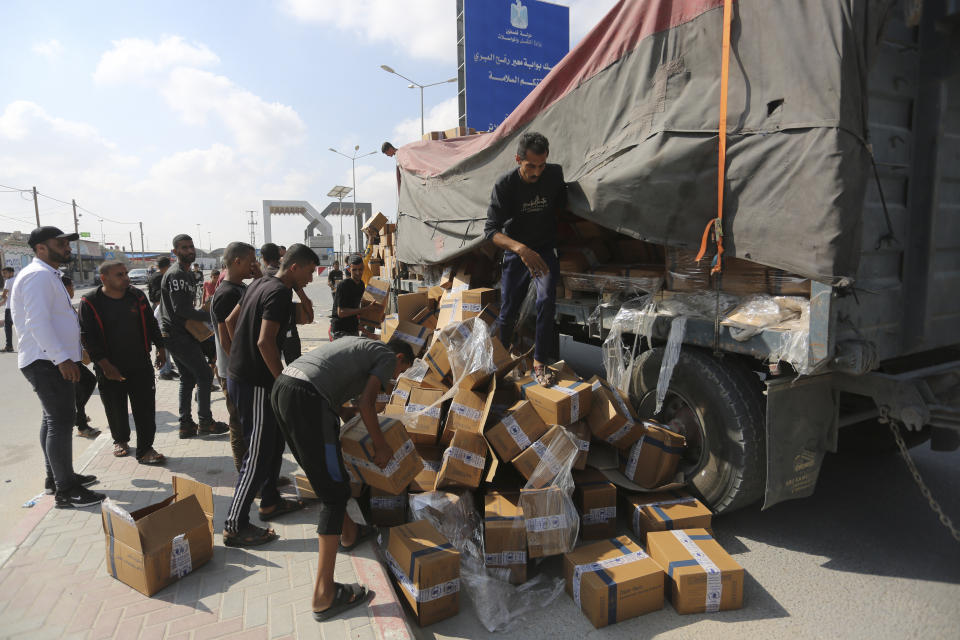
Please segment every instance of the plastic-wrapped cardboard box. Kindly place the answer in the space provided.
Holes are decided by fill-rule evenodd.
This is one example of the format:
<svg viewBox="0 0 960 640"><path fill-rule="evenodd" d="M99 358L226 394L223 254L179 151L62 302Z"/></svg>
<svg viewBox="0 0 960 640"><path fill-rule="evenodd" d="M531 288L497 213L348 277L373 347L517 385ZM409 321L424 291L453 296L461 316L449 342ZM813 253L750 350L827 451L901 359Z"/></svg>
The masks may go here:
<svg viewBox="0 0 960 640"><path fill-rule="evenodd" d="M519 503L519 493L513 492L509 493L491 492L484 497L484 541L485 563L487 567L505 569L509 570L509 582L518 585L527 581L527 539L522 508Z"/></svg>
<svg viewBox="0 0 960 640"><path fill-rule="evenodd" d="M401 592L413 611L419 626L426 626L455 615L459 612L460 568L460 555L448 540L427 520L420 520L389 529L387 548L385 555L389 569L401 587Z"/></svg>
<svg viewBox="0 0 960 640"><path fill-rule="evenodd" d="M485 436L501 460L507 462L511 461L547 432L548 427L542 420L529 401L523 400L510 407L507 414L495 425L485 432Z"/></svg>
<svg viewBox="0 0 960 640"><path fill-rule="evenodd" d="M532 478L537 467L543 460L553 469L560 470L560 461L568 459L568 455L575 455L573 452L576 446L566 434L563 427L555 425L548 430L543 436L511 461L513 465L529 482ZM551 446L556 446L556 455L548 450ZM559 443L554 445L554 441Z"/></svg>
<svg viewBox="0 0 960 640"><path fill-rule="evenodd" d="M370 509L370 524L387 527L400 525L406 523L407 499L406 494L396 495L391 495L375 488L371 488L369 501Z"/></svg>
<svg viewBox="0 0 960 640"><path fill-rule="evenodd" d="M393 495L404 493L410 483L423 468L423 463L402 423L389 417L379 417L379 425L392 455L386 467L381 469L373 462L374 448L361 416L357 416L341 428L341 445L344 464L352 467L356 474L367 484Z"/></svg>
<svg viewBox="0 0 960 640"><path fill-rule="evenodd" d="M621 451L620 462L620 469L628 479L645 488L656 488L672 480L685 447L685 437L652 422L643 422L644 434L630 449L625 456Z"/></svg>
<svg viewBox="0 0 960 640"><path fill-rule="evenodd" d="M440 431L440 424L442 412L442 404L437 404L445 392L441 390L413 388L410 392L408 401L404 409L405 414L419 414L413 423L407 424L406 429L414 443L430 445L436 444Z"/></svg>
<svg viewBox="0 0 960 640"><path fill-rule="evenodd" d="M591 385L581 380L569 377L562 371L556 383L550 387L546 387L535 384L523 387L526 397L533 405L545 423L549 424L569 425L587 416L590 412L593 391Z"/></svg>
<svg viewBox="0 0 960 640"><path fill-rule="evenodd" d="M106 545L106 569L108 574L147 596L152 595L209 561L213 554L213 500L211 487L181 476L172 476L173 494L162 501L130 513L117 506L112 501L104 502L101 512Z"/></svg>
<svg viewBox="0 0 960 640"><path fill-rule="evenodd" d="M643 434L643 427L641 422L635 417L627 399L617 390L601 379L595 377L590 380L593 389L590 412L586 418L592 434L595 438L609 443L620 449L627 449L635 443Z"/></svg>
<svg viewBox="0 0 960 640"><path fill-rule="evenodd" d="M683 614L738 609L742 607L744 575L744 570L703 528L647 533L647 544L650 555L667 575L671 600L677 612Z"/></svg>
<svg viewBox="0 0 960 640"><path fill-rule="evenodd" d="M615 536L617 523L616 519L617 513L616 509L617 495L616 486L612 483L601 473L593 469L589 469L582 471L574 471L573 476L575 487L573 498L581 517L580 530L581 540L606 539Z"/></svg>
<svg viewBox="0 0 960 640"><path fill-rule="evenodd" d="M436 488L454 487L475 488L479 487L487 461L488 447L486 441L480 433L464 430L459 430L454 433L450 446L444 451L442 465L436 481Z"/></svg>
<svg viewBox="0 0 960 640"><path fill-rule="evenodd" d="M495 380L491 380L487 388L480 390L467 389L461 388L454 396L449 407L441 439L441 443L449 443L456 431L464 430L478 434L482 433L487 420L494 397L496 386Z"/></svg>
<svg viewBox="0 0 960 640"><path fill-rule="evenodd" d="M627 536L620 536L580 547L564 555L564 575L567 592L595 628L600 628L664 608L664 573L655 561Z"/></svg>
<svg viewBox="0 0 960 640"><path fill-rule="evenodd" d="M573 469L578 470L582 470L586 468L586 464L589 453L591 434L586 421L577 421L568 427L568 430L574 438L574 442L578 449L578 453L573 464Z"/></svg>
<svg viewBox="0 0 960 640"><path fill-rule="evenodd" d="M430 331L425 327L406 320L399 319L395 317L390 317L383 321L383 331L381 336L382 342L388 342L394 338L398 338L409 344L413 351L416 357L425 349L427 340L430 335Z"/></svg>
<svg viewBox="0 0 960 640"><path fill-rule="evenodd" d="M437 387L441 385L446 386L446 382L452 374L452 370L447 353L446 346L438 340L434 340L429 349L423 358L428 368L428 370L423 379L427 386Z"/></svg>
<svg viewBox="0 0 960 640"><path fill-rule="evenodd" d="M568 506L569 500L562 490L555 486L550 486L540 489L521 489L520 503L524 514L529 558L536 558L562 554L570 550L575 543L578 523L576 512L570 513Z"/></svg>
<svg viewBox="0 0 960 640"><path fill-rule="evenodd" d="M497 290L489 288L478 288L474 289L469 289L461 292L459 312L454 319L460 321L479 316L484 307L497 302L498 293Z"/></svg>
<svg viewBox="0 0 960 640"><path fill-rule="evenodd" d="M647 533L654 531L663 531L677 529L703 528L709 531L712 523L712 513L710 509L694 497L679 491L632 494L624 494L625 511L630 515L633 531L640 540L646 542Z"/></svg>
<svg viewBox="0 0 960 640"><path fill-rule="evenodd" d="M437 446L423 445L415 444L415 447L423 462L424 468L414 478L409 487L409 493L420 493L433 491L436 485L436 479L442 465L442 459L443 449Z"/></svg>

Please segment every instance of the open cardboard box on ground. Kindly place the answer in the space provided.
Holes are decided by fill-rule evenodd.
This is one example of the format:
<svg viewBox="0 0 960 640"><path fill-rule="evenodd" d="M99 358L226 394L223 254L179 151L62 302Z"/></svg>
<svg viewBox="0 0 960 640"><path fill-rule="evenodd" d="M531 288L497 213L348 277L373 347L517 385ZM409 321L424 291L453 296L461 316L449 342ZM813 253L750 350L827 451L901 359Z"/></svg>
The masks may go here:
<svg viewBox="0 0 960 640"><path fill-rule="evenodd" d="M209 561L213 555L213 500L211 487L182 476L172 476L173 494L162 501L128 514L120 509L111 509L108 502L102 506L101 514L106 543L106 569L109 574L145 595L150 596Z"/></svg>

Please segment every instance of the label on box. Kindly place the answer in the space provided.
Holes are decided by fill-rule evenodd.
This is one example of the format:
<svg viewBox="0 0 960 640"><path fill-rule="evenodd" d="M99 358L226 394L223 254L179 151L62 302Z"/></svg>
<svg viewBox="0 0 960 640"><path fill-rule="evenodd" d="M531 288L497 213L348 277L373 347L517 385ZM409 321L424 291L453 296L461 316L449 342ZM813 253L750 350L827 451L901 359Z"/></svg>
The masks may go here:
<svg viewBox="0 0 960 640"><path fill-rule="evenodd" d="M485 457L457 447L448 447L443 454L445 458L453 458L466 464L482 470L485 465Z"/></svg>
<svg viewBox="0 0 960 640"><path fill-rule="evenodd" d="M559 473L563 469L559 461L540 440L531 445L541 460L547 464L551 472L555 475Z"/></svg>
<svg viewBox="0 0 960 640"><path fill-rule="evenodd" d="M463 284L452 288L451 291L454 292L459 292L467 290L470 288L468 284Z"/></svg>
<svg viewBox="0 0 960 640"><path fill-rule="evenodd" d="M449 411L461 416L474 421L478 421L481 417L482 413L480 410L458 403L452 402Z"/></svg>
<svg viewBox="0 0 960 640"><path fill-rule="evenodd" d="M527 519L525 521L526 530L532 532L540 532L563 529L568 527L567 518L565 514L560 514Z"/></svg>
<svg viewBox="0 0 960 640"><path fill-rule="evenodd" d="M393 391L392 396L396 396L403 399L405 403L409 398L409 391L402 389L397 389Z"/></svg>
<svg viewBox="0 0 960 640"><path fill-rule="evenodd" d="M690 554L697 563L705 572L707 576L707 584L705 604L705 612L710 613L719 611L722 594L722 574L720 570L715 564L686 533L680 530L672 530L671 532Z"/></svg>
<svg viewBox="0 0 960 640"><path fill-rule="evenodd" d="M505 416L502 420L509 434L521 450L525 449L532 445L527 435L520 427L516 420L511 416Z"/></svg>
<svg viewBox="0 0 960 640"><path fill-rule="evenodd" d="M411 440L406 440L401 446L393 455L385 468L382 469L370 460L360 458L344 453L343 456L344 460L358 467L364 468L374 473L387 477L389 477L398 471L401 460L414 451L414 446Z"/></svg>
<svg viewBox="0 0 960 640"><path fill-rule="evenodd" d="M173 538L170 559L170 571L171 575L181 579L192 571L192 561L189 542L183 533Z"/></svg>
<svg viewBox="0 0 960 640"><path fill-rule="evenodd" d="M553 388L567 395L571 398L570 418L570 422L574 422L580 418L580 406L578 392L572 388L559 386L554 386ZM581 384L578 381L574 386Z"/></svg>
<svg viewBox="0 0 960 640"><path fill-rule="evenodd" d="M472 333L469 328L466 324L459 324L457 327L458 332L466 339L470 340Z"/></svg>
<svg viewBox="0 0 960 640"><path fill-rule="evenodd" d="M385 551L385 555L389 567L394 576L401 585L410 595L417 602L429 602L443 597L458 592L460 582L458 578L430 587L418 590L408 576L404 573L390 553Z"/></svg>
<svg viewBox="0 0 960 640"><path fill-rule="evenodd" d="M405 408L405 413L409 414L414 413L419 413L439 420L441 410L439 405L430 407L429 408L425 405L417 404L408 404Z"/></svg>
<svg viewBox="0 0 960 640"><path fill-rule="evenodd" d="M461 303L461 309L466 312L472 312L479 313L482 308L481 304L477 303Z"/></svg>
<svg viewBox="0 0 960 640"><path fill-rule="evenodd" d="M395 331L393 335L408 343L414 344L418 346L423 346L425 342L424 338L415 336L399 331ZM422 375L420 379L422 380Z"/></svg>
<svg viewBox="0 0 960 640"><path fill-rule="evenodd" d="M439 473L440 469L441 469L442 463L437 461L433 461L423 460L424 466L428 470Z"/></svg>
<svg viewBox="0 0 960 640"><path fill-rule="evenodd" d="M608 521L616 518L616 506L609 506L607 507L603 507L591 509L589 512L583 514L582 519L583 524L586 525L602 524Z"/></svg>
<svg viewBox="0 0 960 640"><path fill-rule="evenodd" d="M625 474L629 480L633 481L635 477L638 462L641 449L645 439L645 433L631 448L626 467L626 472Z"/></svg>
<svg viewBox="0 0 960 640"><path fill-rule="evenodd" d="M377 395L376 402L379 403L388 403L390 400L390 395L383 393L381 393Z"/></svg>
<svg viewBox="0 0 960 640"><path fill-rule="evenodd" d="M373 285L368 284L363 291L367 292L376 297L382 298L387 295L387 291L379 288Z"/></svg>
<svg viewBox="0 0 960 640"><path fill-rule="evenodd" d="M485 564L489 566L520 565L526 564L527 560L526 550L508 550L497 553L489 553L485 554Z"/></svg>
<svg viewBox="0 0 960 640"><path fill-rule="evenodd" d="M574 567L573 578L573 593L574 599L578 608L582 608L580 596L580 589L582 577L585 573L599 572L614 567L632 563L649 557L644 551L635 551L622 556L611 558L596 562L582 565L578 565Z"/></svg>
<svg viewBox="0 0 960 640"><path fill-rule="evenodd" d="M574 437L575 443L580 451L589 451L590 445L590 440L584 440Z"/></svg>
<svg viewBox="0 0 960 640"><path fill-rule="evenodd" d="M402 495L397 496L375 496L370 498L370 502L371 508L382 510L389 510L402 509L406 501L406 496Z"/></svg>
<svg viewBox="0 0 960 640"><path fill-rule="evenodd" d="M603 386L600 380L596 380L598 381L593 382L591 387L592 391L596 391L600 389Z"/></svg>
<svg viewBox="0 0 960 640"><path fill-rule="evenodd" d="M689 496L670 500L658 501L641 505L637 505L634 511L633 518L633 528L635 532L640 532L640 519L644 508L653 508L677 504L692 503L696 503L696 498ZM666 518L669 529L672 521ZM665 515L660 516L665 518Z"/></svg>
<svg viewBox="0 0 960 640"><path fill-rule="evenodd" d="M628 421L617 431L606 438L606 441L611 444L614 444L623 438L635 427L635 423L628 418Z"/></svg>

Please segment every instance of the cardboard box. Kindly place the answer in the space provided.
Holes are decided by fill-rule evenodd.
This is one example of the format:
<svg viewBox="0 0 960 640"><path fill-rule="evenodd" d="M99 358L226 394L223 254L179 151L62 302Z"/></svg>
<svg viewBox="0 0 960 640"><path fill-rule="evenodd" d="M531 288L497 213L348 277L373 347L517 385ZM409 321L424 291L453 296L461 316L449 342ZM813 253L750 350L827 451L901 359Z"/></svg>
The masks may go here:
<svg viewBox="0 0 960 640"><path fill-rule="evenodd" d="M435 141L444 139L444 131L430 131L422 134L422 141Z"/></svg>
<svg viewBox="0 0 960 640"><path fill-rule="evenodd" d="M127 514L121 507L111 508L112 500L101 507L102 522L106 545L106 569L108 574L147 596L152 595L206 563L213 557L213 499L211 487L181 476L172 476L173 494L162 501Z"/></svg>
<svg viewBox="0 0 960 640"><path fill-rule="evenodd" d="M445 392L441 390L418 388L413 388L410 392L409 399L404 409L405 414L420 414L414 423L406 426L407 431L414 442L418 444L435 445L440 432L440 425L442 413L442 405L437 403Z"/></svg>
<svg viewBox="0 0 960 640"><path fill-rule="evenodd" d="M441 469L437 477L436 488L454 487L475 488L479 487L487 460L488 446L483 436L479 433L459 429L453 436L449 447L444 451Z"/></svg>
<svg viewBox="0 0 960 640"><path fill-rule="evenodd" d="M374 278L370 278L365 287L362 300L370 302L375 302L380 304L386 306L388 296L391 286L391 282L383 278Z"/></svg>
<svg viewBox="0 0 960 640"><path fill-rule="evenodd" d="M578 470L582 470L586 468L586 464L589 452L591 436L589 427L585 421L581 420L569 426L568 430L574 438L574 442L578 449L578 453L574 460L573 469Z"/></svg>
<svg viewBox="0 0 960 640"><path fill-rule="evenodd" d="M565 553L571 549L575 543L575 532L578 527L575 510L570 514L567 497L556 485L538 489L521 489L520 503L524 514L528 553L531 558L545 557Z"/></svg>
<svg viewBox="0 0 960 640"><path fill-rule="evenodd" d="M423 469L423 464L401 421L386 417L379 417L380 428L392 453L390 462L382 469L373 462L373 446L361 416L357 416L341 428L341 442L343 461L367 484L393 495L403 493L412 480Z"/></svg>
<svg viewBox="0 0 960 640"><path fill-rule="evenodd" d="M685 447L685 437L652 422L643 421L644 435L630 449L626 456L622 451L620 458L620 469L628 479L645 488L656 488L672 480Z"/></svg>
<svg viewBox="0 0 960 640"><path fill-rule="evenodd" d="M413 351L415 356L419 356L425 348L427 339L430 334L429 330L424 326L415 324L409 321L405 321L392 316L383 321L383 332L381 338L384 343L388 342L394 338L398 338L409 344Z"/></svg>
<svg viewBox="0 0 960 640"><path fill-rule="evenodd" d="M531 482L537 467L543 461L547 463L554 475L562 470L564 463L577 455L577 447L562 426L554 425L543 436L511 461L513 465L527 480ZM539 488L545 486L551 482L553 478L536 478L535 486Z"/></svg>
<svg viewBox="0 0 960 640"><path fill-rule="evenodd" d="M459 291L457 292L449 291L445 291L439 303L438 310L437 329L442 330L457 320L457 317L462 299Z"/></svg>
<svg viewBox="0 0 960 640"><path fill-rule="evenodd" d="M497 302L498 294L497 290L489 288L478 288L474 289L469 289L461 292L461 300L459 309L455 319L461 321L474 317L479 316L484 308Z"/></svg>
<svg viewBox="0 0 960 640"><path fill-rule="evenodd" d="M586 418L592 434L596 439L610 443L620 449L629 449L644 433L643 426L630 407L628 399L604 380L594 377L589 381L593 388L590 412Z"/></svg>
<svg viewBox="0 0 960 640"><path fill-rule="evenodd" d="M548 427L539 416L529 401L523 400L511 406L507 414L495 425L486 431L485 435L488 441L501 460L505 462L511 461L547 432Z"/></svg>
<svg viewBox="0 0 960 640"><path fill-rule="evenodd" d="M459 611L460 573L460 555L447 539L426 519L390 528L385 555L389 569L401 587L400 591L410 606L419 625L426 626L456 615Z"/></svg>
<svg viewBox="0 0 960 640"><path fill-rule="evenodd" d="M617 528L616 515L617 490L615 485L607 480L603 474L593 469L588 469L581 471L574 471L573 476L575 487L573 498L581 518L580 529L581 540L602 539L615 537Z"/></svg>
<svg viewBox="0 0 960 640"><path fill-rule="evenodd" d="M744 569L702 528L647 533L647 544L650 555L667 575L670 597L676 611L681 614L698 613L737 609L742 608L744 575Z"/></svg>
<svg viewBox="0 0 960 640"><path fill-rule="evenodd" d="M484 498L484 543L485 563L487 567L505 569L509 570L509 582L516 585L526 583L527 569L527 540L523 514L519 501L519 493L515 492L508 493L490 492Z"/></svg>
<svg viewBox="0 0 960 640"><path fill-rule="evenodd" d="M493 402L496 386L496 380L492 380L485 390L477 390L461 388L454 396L449 408L441 439L441 443L449 443L455 431L463 430L482 435Z"/></svg>
<svg viewBox="0 0 960 640"><path fill-rule="evenodd" d="M427 308L428 304L427 293L411 293L401 294L397 296L397 314L400 320L415 322L414 318L418 313Z"/></svg>
<svg viewBox="0 0 960 640"><path fill-rule="evenodd" d="M361 227L361 231L371 238L379 235L379 230L383 228L387 223L387 218L382 213L378 212L366 221Z"/></svg>
<svg viewBox="0 0 960 640"><path fill-rule="evenodd" d="M590 411L593 391L591 385L574 377L571 377L560 371L556 384L550 387L544 387L537 384L523 386L526 397L533 405L543 420L548 424L569 425L587 416Z"/></svg>
<svg viewBox="0 0 960 640"><path fill-rule="evenodd" d="M436 485L436 479L442 465L442 460L443 448L436 446L415 444L415 447L423 462L424 466L423 470L415 477L408 488L410 493L421 493L433 491Z"/></svg>
<svg viewBox="0 0 960 640"><path fill-rule="evenodd" d="M621 536L580 547L564 555L564 575L567 592L595 628L600 628L664 608L664 573L658 564L627 536Z"/></svg>
<svg viewBox="0 0 960 640"><path fill-rule="evenodd" d="M712 523L712 513L710 509L693 496L677 491L666 492L633 494L624 494L624 502L626 513L631 514L632 529L637 537L645 543L648 532L681 529L701 528L709 531Z"/></svg>
<svg viewBox="0 0 960 640"><path fill-rule="evenodd" d="M446 346L440 340L434 340L429 349L423 358L429 369L429 370L423 379L435 385L444 384L452 377L452 369L448 357Z"/></svg>
<svg viewBox="0 0 960 640"><path fill-rule="evenodd" d="M370 495L370 524L378 526L392 526L401 525L406 522L407 502L407 494L391 495L375 488L371 488Z"/></svg>

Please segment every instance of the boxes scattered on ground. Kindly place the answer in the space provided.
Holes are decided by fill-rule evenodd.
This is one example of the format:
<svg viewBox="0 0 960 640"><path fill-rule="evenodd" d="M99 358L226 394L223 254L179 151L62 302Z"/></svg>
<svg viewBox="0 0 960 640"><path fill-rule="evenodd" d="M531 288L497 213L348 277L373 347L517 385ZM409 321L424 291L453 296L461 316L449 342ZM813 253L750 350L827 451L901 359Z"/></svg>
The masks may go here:
<svg viewBox="0 0 960 640"><path fill-rule="evenodd" d="M391 573L400 586L400 590L421 626L426 626L455 615L459 612L460 572L460 554L444 536L428 521L421 520L391 528L388 535L386 558Z"/></svg>
<svg viewBox="0 0 960 640"><path fill-rule="evenodd" d="M400 421L387 417L380 417L379 422L380 429L390 450L390 460L383 469L373 461L375 453L371 438L361 416L357 416L341 428L341 442L343 461L364 483L393 495L404 493L410 483L423 468L423 463L404 427Z"/></svg>
<svg viewBox="0 0 960 640"><path fill-rule="evenodd" d="M694 497L679 491L663 492L637 494L629 493L624 495L625 513L629 515L633 532L645 544L648 532L678 529L703 528L710 531L712 520L712 511Z"/></svg>
<svg viewBox="0 0 960 640"><path fill-rule="evenodd" d="M616 533L617 515L617 493L616 486L612 483L600 472L592 469L574 472L573 479L575 484L574 501L580 514L580 537L584 540L612 538Z"/></svg>
<svg viewBox="0 0 960 640"><path fill-rule="evenodd" d="M484 497L484 537L485 563L487 567L505 569L509 571L511 584L521 584L527 580L527 537L523 509L519 506L519 492L508 493L490 492Z"/></svg>
<svg viewBox="0 0 960 640"><path fill-rule="evenodd" d="M685 446L685 438L655 423L647 421L643 423L644 432L640 439L626 453L621 452L621 460L620 469L629 480L645 488L652 489L665 484L673 479Z"/></svg>
<svg viewBox="0 0 960 640"><path fill-rule="evenodd" d="M101 512L106 545L106 570L110 575L145 595L150 596L208 562L213 557L213 499L211 486L180 476L172 476L173 494L162 501L129 513L110 499L102 504Z"/></svg>
<svg viewBox="0 0 960 640"><path fill-rule="evenodd" d="M713 538L705 529L686 529L647 533L647 544L650 555L667 575L671 601L677 612L682 614L712 612L742 608L744 570Z"/></svg>

